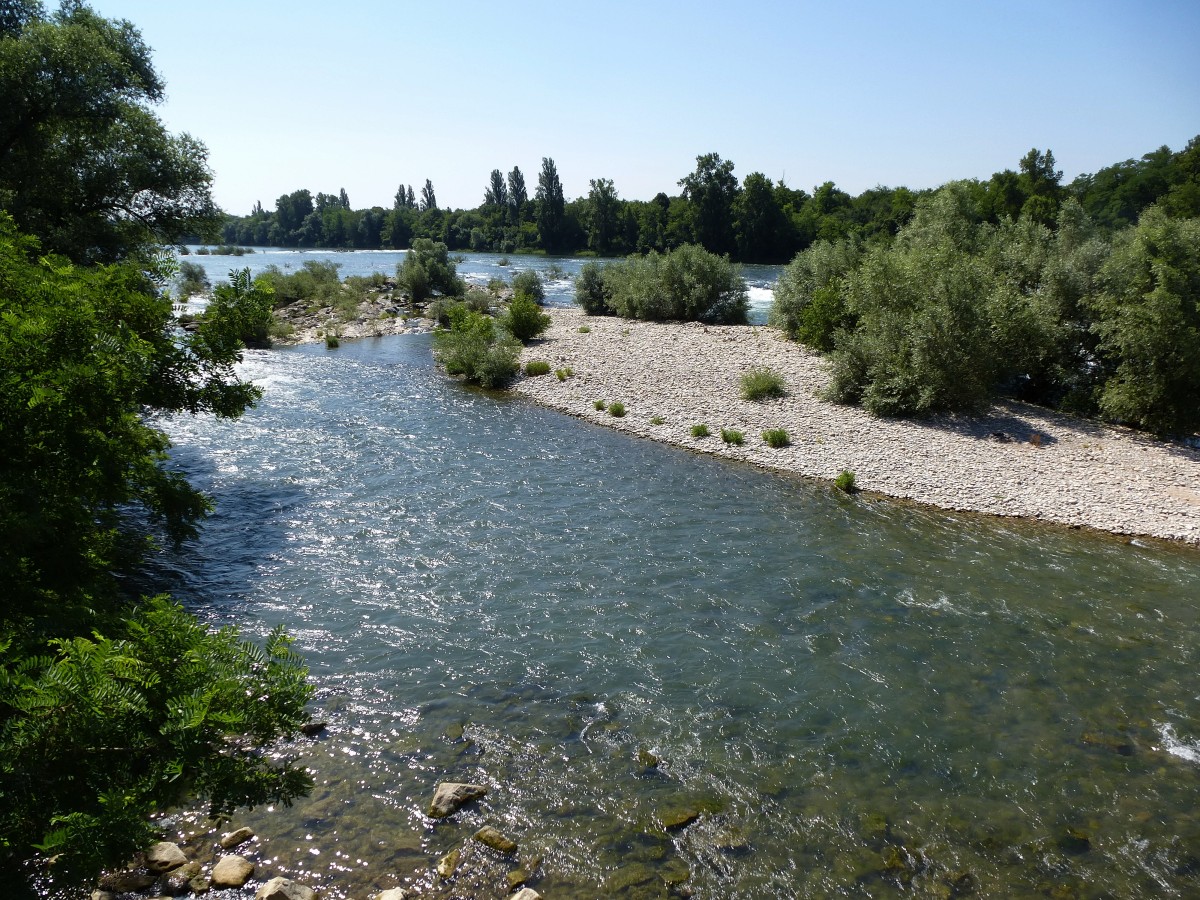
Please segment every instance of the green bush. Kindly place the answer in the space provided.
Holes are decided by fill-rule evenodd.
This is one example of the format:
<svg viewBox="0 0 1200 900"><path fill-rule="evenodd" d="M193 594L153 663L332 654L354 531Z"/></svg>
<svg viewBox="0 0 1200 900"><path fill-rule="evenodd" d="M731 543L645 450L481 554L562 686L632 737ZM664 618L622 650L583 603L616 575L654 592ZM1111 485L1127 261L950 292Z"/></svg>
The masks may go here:
<svg viewBox="0 0 1200 900"><path fill-rule="evenodd" d="M555 374L560 382L564 381L574 376L573 368L565 367L555 370Z"/></svg>
<svg viewBox="0 0 1200 900"><path fill-rule="evenodd" d="M603 411L607 409L607 402L602 399L596 399L593 404L594 409L598 411Z"/></svg>
<svg viewBox="0 0 1200 900"><path fill-rule="evenodd" d="M578 333L586 334L591 332L591 328L587 325L583 325L577 329Z"/></svg>
<svg viewBox="0 0 1200 900"><path fill-rule="evenodd" d="M739 446L744 444L744 434L739 430L722 428L720 433L722 439L726 444L737 445Z"/></svg>
<svg viewBox="0 0 1200 900"><path fill-rule="evenodd" d="M336 349L340 347L340 338L335 332L327 332L324 337L324 341L327 349Z"/></svg>
<svg viewBox="0 0 1200 900"><path fill-rule="evenodd" d="M452 376L461 375L468 383L476 383L487 388L502 387L519 372L520 343L503 329L498 328L491 318L467 309L461 304L449 310L450 327L434 333L434 356Z"/></svg>
<svg viewBox="0 0 1200 900"><path fill-rule="evenodd" d="M466 295L463 301L467 308L473 311L485 314L490 314L492 306L492 296L485 291L472 287L467 290Z"/></svg>
<svg viewBox="0 0 1200 900"><path fill-rule="evenodd" d="M626 409L623 403L619 401L609 404L608 411L613 417L624 417L626 413Z"/></svg>
<svg viewBox="0 0 1200 900"><path fill-rule="evenodd" d="M542 376L548 374L551 370L549 362L542 360L534 360L526 363L524 370L525 375L531 377Z"/></svg>
<svg viewBox="0 0 1200 900"><path fill-rule="evenodd" d="M186 261L180 262L178 280L179 294L183 298L202 293L210 287L211 283L203 266Z"/></svg>
<svg viewBox="0 0 1200 900"><path fill-rule="evenodd" d="M645 256L610 264L602 270L603 287L607 293L607 305L618 315L628 318L659 321L698 321L713 324L745 324L749 307L747 290L738 266L695 245L684 245L662 254L652 251ZM577 281L577 301L589 308Z"/></svg>
<svg viewBox="0 0 1200 900"><path fill-rule="evenodd" d="M450 258L446 244L426 238L419 238L414 240L403 261L397 267L397 283L409 296L414 303L420 303L434 295L459 297L465 293L466 286L462 279L458 277L455 264Z"/></svg>
<svg viewBox="0 0 1200 900"><path fill-rule="evenodd" d="M583 265L575 281L575 302L582 307L587 315L614 315L615 311L611 304L611 293L606 284L603 267L598 262L590 261Z"/></svg>
<svg viewBox="0 0 1200 900"><path fill-rule="evenodd" d="M515 296L524 296L529 298L539 305L543 304L545 297L544 286L541 278L537 272L531 269L526 269L516 274L512 281L512 288Z"/></svg>
<svg viewBox="0 0 1200 900"><path fill-rule="evenodd" d="M312 260L306 260L298 271L286 273L275 265L269 266L253 279L269 286L273 292L275 309L301 302L312 311L328 306L336 306L342 290L338 263Z"/></svg>
<svg viewBox="0 0 1200 900"><path fill-rule="evenodd" d="M693 438L701 438L709 436L710 434L709 428L705 424L699 423L701 424L695 424L691 426L690 433Z"/></svg>
<svg viewBox="0 0 1200 900"><path fill-rule="evenodd" d="M501 320L501 324L515 337L522 342L526 342L544 333L551 323L551 317L544 313L533 298L524 293L516 293Z"/></svg>
<svg viewBox="0 0 1200 900"><path fill-rule="evenodd" d="M751 401L784 396L786 392L784 381L781 375L770 368L762 367L755 367L743 374L740 381L740 393L742 398Z"/></svg>
<svg viewBox="0 0 1200 900"><path fill-rule="evenodd" d="M785 447L790 444L790 438L787 431L783 429L770 429L762 431L762 437L765 443L769 446L776 449Z"/></svg>
<svg viewBox="0 0 1200 900"><path fill-rule="evenodd" d="M770 324L781 329L791 338L821 351L833 351L835 335L841 330L853 328L855 318L848 308L845 293L845 281L857 266L861 255L858 245L851 241L818 241L799 254L781 273L774 290L774 301L769 314Z"/></svg>
<svg viewBox="0 0 1200 900"><path fill-rule="evenodd" d="M851 470L843 470L836 478L834 483L836 488L846 493L855 493L857 490L855 475Z"/></svg>

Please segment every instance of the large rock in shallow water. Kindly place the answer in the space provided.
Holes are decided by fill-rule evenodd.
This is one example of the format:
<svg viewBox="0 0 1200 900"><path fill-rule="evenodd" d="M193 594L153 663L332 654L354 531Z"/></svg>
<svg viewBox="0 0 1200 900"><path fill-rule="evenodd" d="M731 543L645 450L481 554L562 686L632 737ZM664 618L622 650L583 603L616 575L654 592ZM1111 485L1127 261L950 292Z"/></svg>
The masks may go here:
<svg viewBox="0 0 1200 900"><path fill-rule="evenodd" d="M438 784L427 814L435 818L442 818L450 815L466 803L480 798L486 795L487 790L486 786L464 783L452 783L444 782Z"/></svg>
<svg viewBox="0 0 1200 900"><path fill-rule="evenodd" d="M517 843L508 838L495 828L491 826L484 826L473 835L475 840L499 852L506 854L514 853L518 847Z"/></svg>
<svg viewBox="0 0 1200 900"><path fill-rule="evenodd" d="M170 871L187 863L187 857L179 846L170 842L160 842L150 847L145 854L147 868L152 872L160 874Z"/></svg>
<svg viewBox="0 0 1200 900"><path fill-rule="evenodd" d="M272 879L258 889L255 895L255 900L316 900L317 895L311 888L283 877L277 877Z"/></svg>
<svg viewBox="0 0 1200 900"><path fill-rule="evenodd" d="M232 855L221 858L214 867L211 877L211 887L216 888L239 888L243 886L253 873L255 866L243 857Z"/></svg>

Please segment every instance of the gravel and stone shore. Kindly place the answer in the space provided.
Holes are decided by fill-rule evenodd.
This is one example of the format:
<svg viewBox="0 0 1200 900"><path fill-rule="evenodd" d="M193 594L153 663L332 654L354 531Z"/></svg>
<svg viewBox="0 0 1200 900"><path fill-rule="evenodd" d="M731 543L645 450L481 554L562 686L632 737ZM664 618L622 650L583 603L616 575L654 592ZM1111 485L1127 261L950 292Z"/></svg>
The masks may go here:
<svg viewBox="0 0 1200 900"><path fill-rule="evenodd" d="M1143 535L1200 545L1200 450L1013 402L997 403L986 415L910 421L873 418L860 409L824 402L816 396L828 382L824 360L766 327L641 322L586 315L574 309L550 309L553 323L544 338L524 349L523 360L547 360L553 369L572 368L573 377L522 377L515 389L535 402L616 429L695 450L815 478L833 479L845 469L855 473L858 488L948 509L1030 518L1130 535ZM748 369L766 366L784 376L787 396L753 403L740 398L740 378ZM765 428L787 430L791 446L773 450L760 437ZM628 412L620 418L594 408L595 400L620 401ZM722 427L744 432L744 446L726 444L719 435ZM706 423L712 436L692 438L691 426Z"/></svg>

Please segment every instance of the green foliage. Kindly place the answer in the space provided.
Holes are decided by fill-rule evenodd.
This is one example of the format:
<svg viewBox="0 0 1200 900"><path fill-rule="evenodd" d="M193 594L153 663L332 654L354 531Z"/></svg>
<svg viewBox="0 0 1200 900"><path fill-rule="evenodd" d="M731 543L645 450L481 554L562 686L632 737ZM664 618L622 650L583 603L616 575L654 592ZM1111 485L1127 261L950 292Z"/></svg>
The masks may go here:
<svg viewBox="0 0 1200 900"><path fill-rule="evenodd" d="M843 240L836 243L820 240L798 255L781 273L774 291L774 301L769 314L770 324L786 332L789 337L824 352L834 349L834 337L840 330L853 329L855 321L846 305L845 279L856 268L861 255L858 245L851 241Z"/></svg>
<svg viewBox="0 0 1200 900"><path fill-rule="evenodd" d="M1200 219L1176 220L1157 208L1143 215L1137 227L1120 240L1099 274L1102 289L1092 302L1099 318L1094 328L1101 338L1099 350L1109 374L1100 394L1100 407L1107 416L1161 434L1189 434L1200 428Z"/></svg>
<svg viewBox="0 0 1200 900"><path fill-rule="evenodd" d="M238 344L254 348L266 348L270 346L270 328L272 324L273 292L268 283L251 280L249 268L231 272L229 281L218 284L209 303L200 319L201 324L200 337L207 342L221 340L229 342L231 346L219 348L223 354L236 354Z"/></svg>
<svg viewBox="0 0 1200 900"><path fill-rule="evenodd" d="M277 634L264 650L238 640L233 632L211 635L179 608L157 599L134 610L121 588L155 532L176 540L192 535L209 502L166 465L167 439L146 412L209 412L235 418L259 397L258 389L235 378L243 334L258 334L270 313L271 294L242 271L218 289L196 332L182 332L172 315L171 302L139 265L78 268L60 257L37 258L35 241L18 234L8 216L0 216L0 515L0 565L5 573L5 602L0 605L0 875L7 890L20 890L22 861L42 851L66 885L95 875L100 866L125 861L147 836L146 815L155 808L200 793L220 813L244 804L288 800L308 789L308 777L290 762L276 762L263 750L304 721L305 673ZM132 529L132 515L148 519L150 532Z"/></svg>
<svg viewBox="0 0 1200 900"><path fill-rule="evenodd" d="M739 430L722 428L720 433L723 441L727 444L740 446L744 444L744 434Z"/></svg>
<svg viewBox="0 0 1200 900"><path fill-rule="evenodd" d="M551 323L551 317L543 312L534 299L523 293L516 293L501 320L501 325L520 341L526 342L544 333Z"/></svg>
<svg viewBox="0 0 1200 900"><path fill-rule="evenodd" d="M526 269L516 274L512 280L512 288L515 296L522 295L534 301L540 305L544 302L545 294L543 282L538 272L532 269Z"/></svg>
<svg viewBox="0 0 1200 900"><path fill-rule="evenodd" d="M587 325L583 325L577 329L578 333L586 334L591 332L591 328Z"/></svg>
<svg viewBox="0 0 1200 900"><path fill-rule="evenodd" d="M461 375L469 383L475 383L486 388L497 388L506 385L519 371L520 343L488 317L459 304L448 311L450 327L434 334L434 355L451 376Z"/></svg>
<svg viewBox="0 0 1200 900"><path fill-rule="evenodd" d="M397 266L397 283L410 297L414 303L420 303L435 295L458 297L465 295L466 285L457 275L456 266L449 258L447 244L419 237L413 243L403 262Z"/></svg>
<svg viewBox="0 0 1200 900"><path fill-rule="evenodd" d="M663 417L655 415L649 420L649 424L653 426L659 426L665 424L665 420Z"/></svg>
<svg viewBox="0 0 1200 900"><path fill-rule="evenodd" d="M740 394L743 399L753 401L784 396L786 392L785 384L781 375L770 368L762 367L754 367L743 374L740 380Z"/></svg>
<svg viewBox="0 0 1200 900"><path fill-rule="evenodd" d="M834 482L836 488L846 493L855 493L857 490L855 474L849 470L843 470L836 478Z"/></svg>
<svg viewBox="0 0 1200 900"><path fill-rule="evenodd" d="M714 324L745 324L749 307L747 291L739 267L694 245L685 245L663 254L655 252L608 265L601 271L609 309L622 317L658 321L698 321ZM595 303L590 294L587 303Z"/></svg>
<svg viewBox="0 0 1200 900"><path fill-rule="evenodd" d="M211 284L204 267L198 264L184 261L179 265L178 285L179 295L184 298L202 293L210 288Z"/></svg>
<svg viewBox="0 0 1200 900"><path fill-rule="evenodd" d="M559 381L562 382L574 376L573 368L565 367L555 370L555 374Z"/></svg>
<svg viewBox="0 0 1200 900"><path fill-rule="evenodd" d="M240 639L235 629L207 630L178 606L160 597L144 602L112 638L98 635L53 640L46 654L24 657L0 639L0 830L0 860L12 853L18 860L39 852L56 859L52 871L68 884L92 876L103 867L123 863L153 838L147 813L193 795L207 799L212 815L230 815L237 807L290 801L311 789L311 777L291 759L277 760L268 751L278 738L295 732L307 719L305 705L311 695L304 668L279 630L261 647Z"/></svg>
<svg viewBox="0 0 1200 900"><path fill-rule="evenodd" d="M532 360L527 362L524 368L524 375L531 377L535 377L549 374L551 370L549 362L542 360Z"/></svg>
<svg viewBox="0 0 1200 900"><path fill-rule="evenodd" d="M604 399L599 399L593 402L594 409L598 411L603 411L607 409L607 403Z"/></svg>
<svg viewBox="0 0 1200 900"><path fill-rule="evenodd" d="M340 337L337 332L332 330L326 332L324 339L325 345L327 349L338 349L340 346Z"/></svg>
<svg viewBox="0 0 1200 900"><path fill-rule="evenodd" d="M149 49L130 23L106 20L82 3L66 3L49 18L39 11L18 30L0 37L0 206L9 212L22 232L37 236L44 251L64 255L78 262L108 262L151 254L156 244L215 229L220 217L210 194L211 177L203 145L188 135L171 136L151 108L164 98L164 85L151 64Z"/></svg>
<svg viewBox="0 0 1200 900"><path fill-rule="evenodd" d="M623 403L617 400L608 406L608 412L614 417L624 417L626 414L626 409Z"/></svg>
<svg viewBox="0 0 1200 900"><path fill-rule="evenodd" d="M691 426L690 433L693 438L702 438L710 435L710 431L706 424L700 423Z"/></svg>
<svg viewBox="0 0 1200 900"><path fill-rule="evenodd" d="M762 432L762 438L767 445L776 449L785 447L791 444L789 433L784 429L779 428L775 429L767 429Z"/></svg>
<svg viewBox="0 0 1200 900"><path fill-rule="evenodd" d="M254 279L269 287L273 293L275 307L279 308L301 302L310 310L314 311L337 304L342 287L339 275L340 264L329 261L306 260L300 269L291 273L286 273L277 266L271 265Z"/></svg>
<svg viewBox="0 0 1200 900"><path fill-rule="evenodd" d="M590 261L583 265L575 281L575 299L587 315L615 315L611 300L611 293L604 276L604 268L598 262Z"/></svg>

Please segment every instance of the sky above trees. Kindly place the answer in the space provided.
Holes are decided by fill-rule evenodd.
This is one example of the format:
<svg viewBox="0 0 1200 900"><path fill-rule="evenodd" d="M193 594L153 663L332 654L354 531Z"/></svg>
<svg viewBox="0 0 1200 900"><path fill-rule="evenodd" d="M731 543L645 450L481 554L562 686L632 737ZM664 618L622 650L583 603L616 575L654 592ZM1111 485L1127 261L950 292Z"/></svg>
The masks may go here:
<svg viewBox="0 0 1200 900"><path fill-rule="evenodd" d="M599 6L540 2L446 4L361 0L333 7L307 0L173 4L152 0L94 0L93 7L104 16L129 19L141 30L168 89L160 115L171 130L190 132L209 146L216 201L234 215L301 187L332 192L345 188L354 207L391 206L397 183L433 183L441 206L470 208L481 204L491 170L537 172L543 156L555 159L567 198L585 195L592 179L611 179L622 199L649 199L660 190L675 194L701 154L714 152L735 163L739 180L754 170L807 191L828 179L854 194L878 184L922 188L1009 168L1032 146L1052 148L1067 180L1165 144L1178 151L1200 130L1200 5L1186 0L963 3L957 0L903 4L872 0L850 3L649 3L620 0Z"/></svg>

